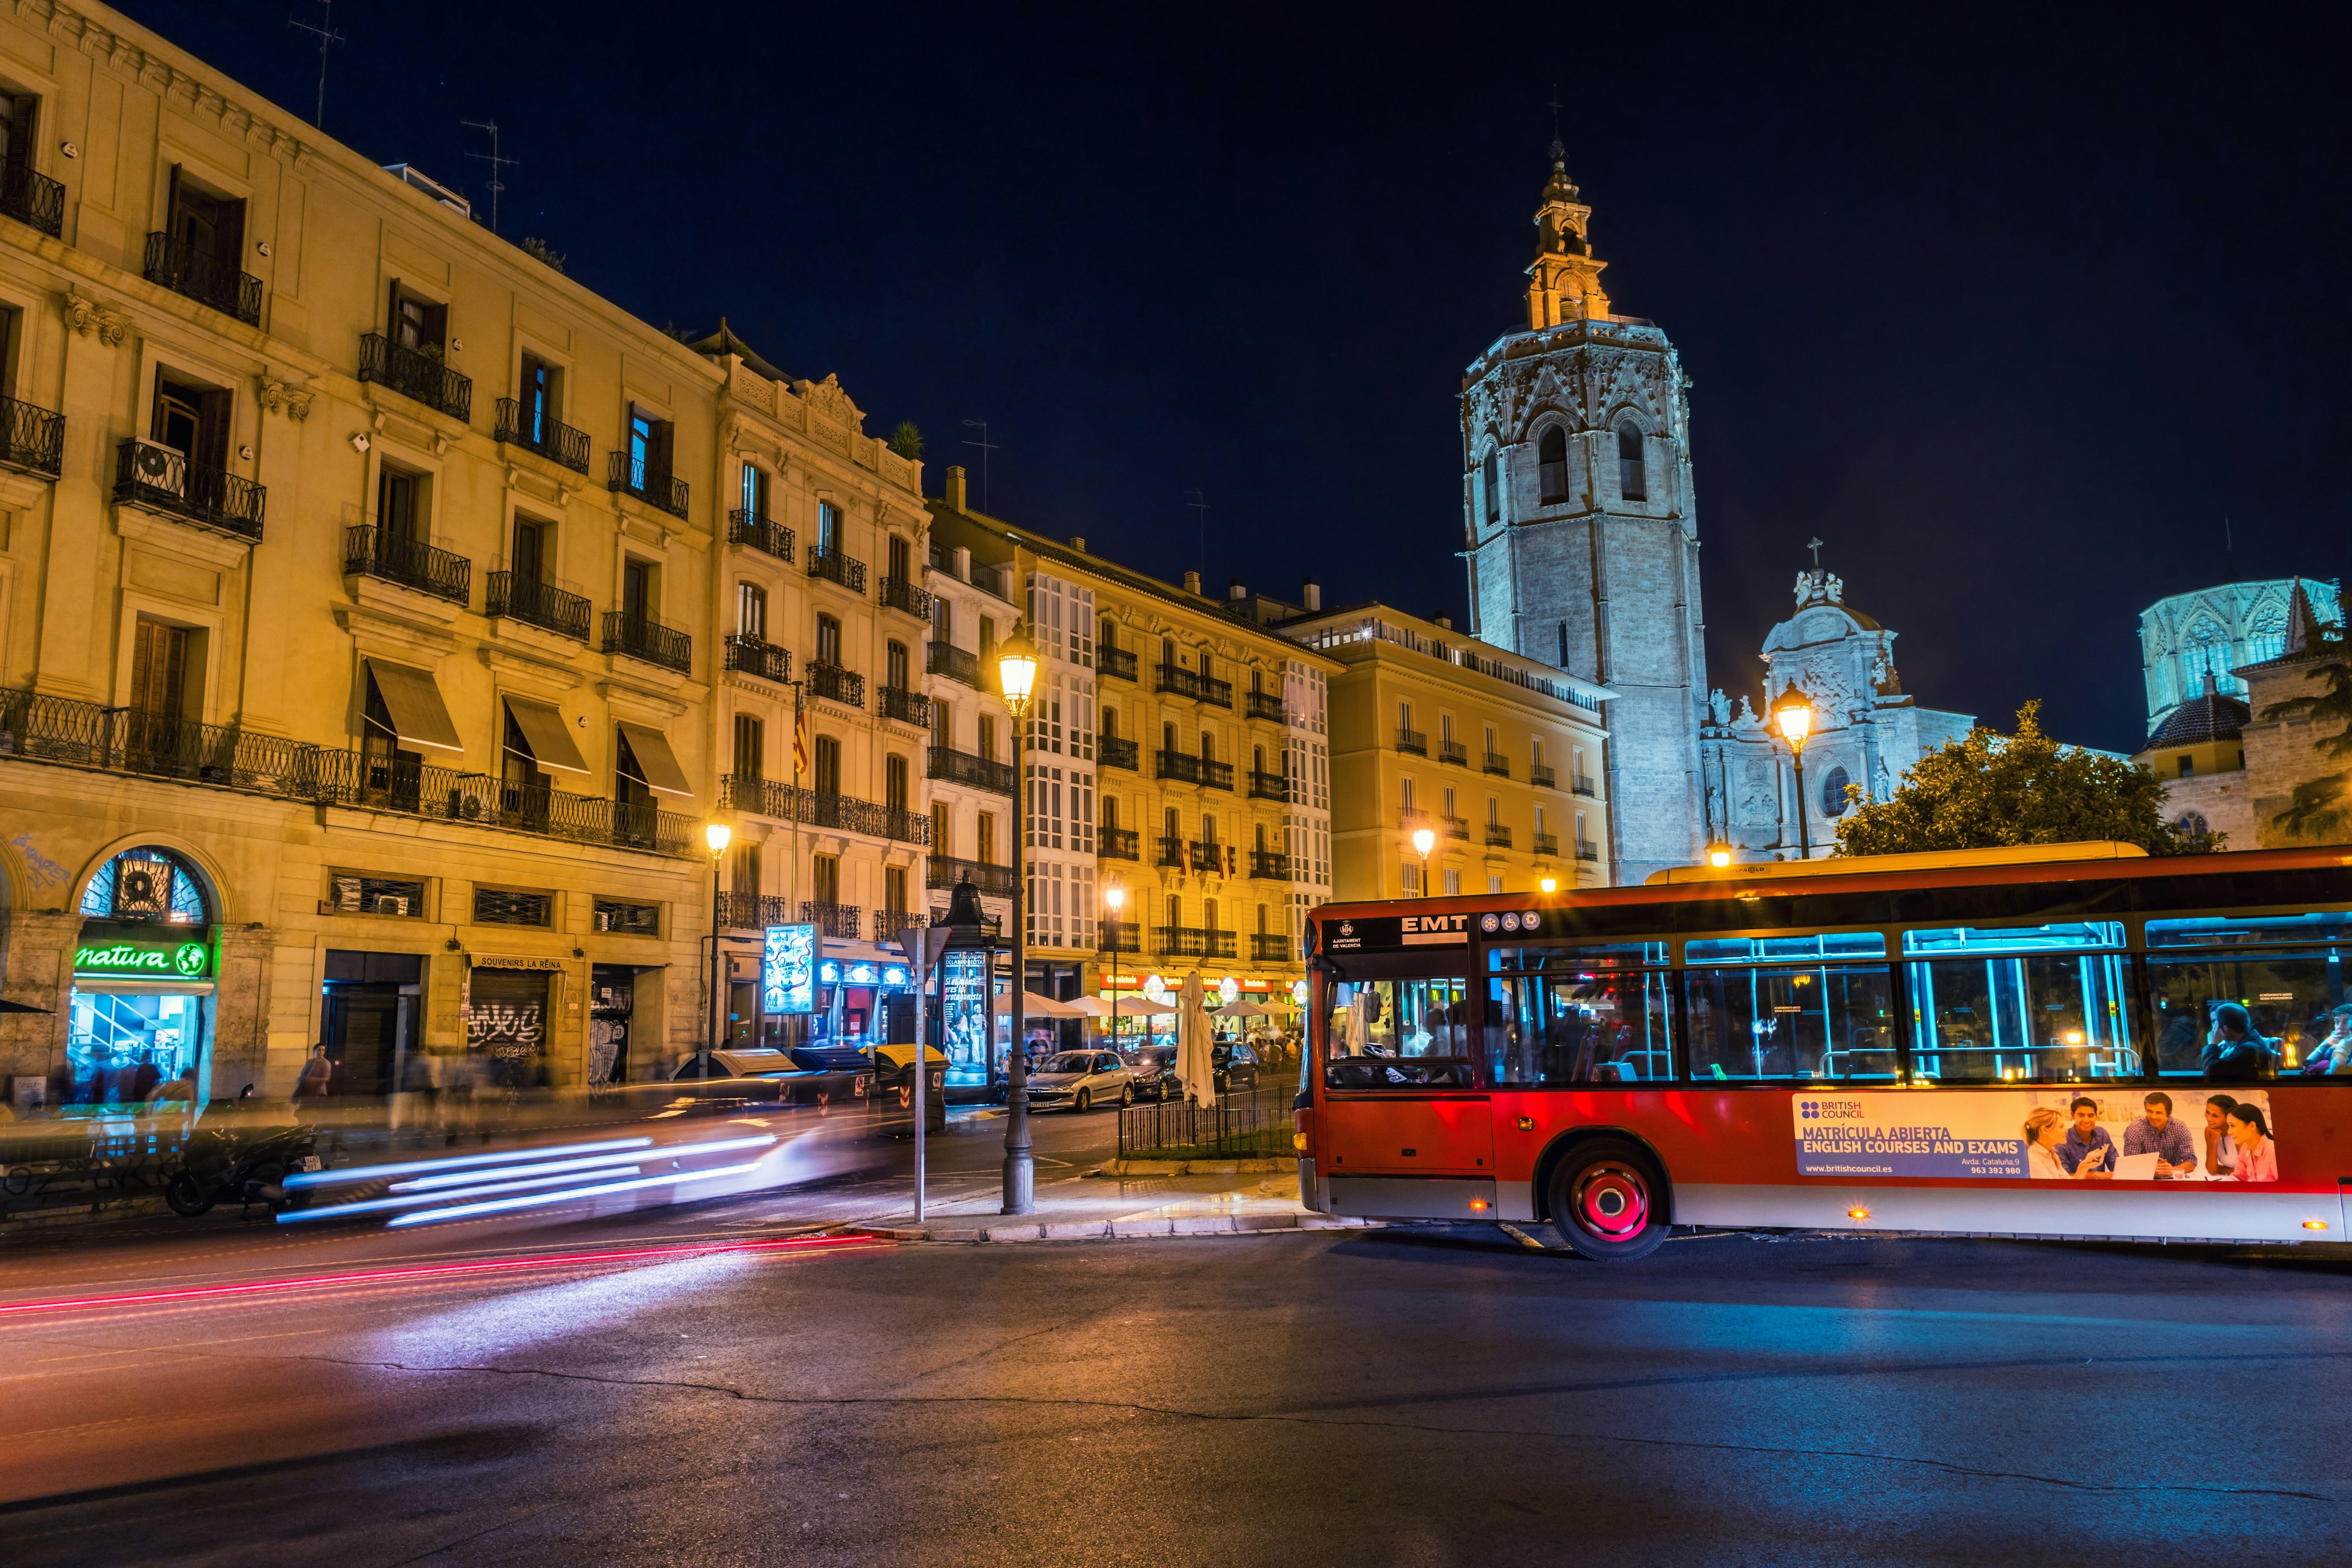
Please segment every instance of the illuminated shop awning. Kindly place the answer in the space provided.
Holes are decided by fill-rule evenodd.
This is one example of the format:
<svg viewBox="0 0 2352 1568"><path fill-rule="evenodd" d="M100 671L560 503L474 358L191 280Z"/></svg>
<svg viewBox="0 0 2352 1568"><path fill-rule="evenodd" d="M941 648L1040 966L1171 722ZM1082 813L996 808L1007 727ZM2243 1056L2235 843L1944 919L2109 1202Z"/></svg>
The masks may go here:
<svg viewBox="0 0 2352 1568"><path fill-rule="evenodd" d="M507 709L528 745L533 763L542 770L586 774L589 768L572 740L561 713L551 705L511 695L505 699Z"/></svg>
<svg viewBox="0 0 2352 1568"><path fill-rule="evenodd" d="M396 737L403 745L458 752L464 749L432 674L427 670L372 657L365 661L373 684L389 714Z"/></svg>
<svg viewBox="0 0 2352 1568"><path fill-rule="evenodd" d="M643 782L655 792L682 796L692 796L693 791L664 733L645 726L624 721L617 725L635 761Z"/></svg>

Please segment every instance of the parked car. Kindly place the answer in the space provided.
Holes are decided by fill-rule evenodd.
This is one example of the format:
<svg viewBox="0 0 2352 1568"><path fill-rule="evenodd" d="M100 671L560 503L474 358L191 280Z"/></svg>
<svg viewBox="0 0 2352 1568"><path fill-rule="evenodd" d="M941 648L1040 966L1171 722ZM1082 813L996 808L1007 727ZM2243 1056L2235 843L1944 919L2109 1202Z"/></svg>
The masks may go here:
<svg viewBox="0 0 2352 1568"><path fill-rule="evenodd" d="M1258 1084L1261 1064L1254 1047L1245 1043L1220 1044L1213 1047L1212 1055L1215 1089L1221 1094L1238 1089L1255 1089Z"/></svg>
<svg viewBox="0 0 2352 1568"><path fill-rule="evenodd" d="M1175 1050L1167 1047L1146 1047L1132 1050L1125 1055L1137 1100L1167 1102L1182 1099L1182 1087L1175 1069Z"/></svg>
<svg viewBox="0 0 2352 1568"><path fill-rule="evenodd" d="M1028 1098L1033 1110L1066 1108L1081 1112L1107 1100L1123 1106L1134 1103L1138 1094L1131 1069L1116 1053L1107 1050L1064 1051L1045 1058L1029 1080Z"/></svg>

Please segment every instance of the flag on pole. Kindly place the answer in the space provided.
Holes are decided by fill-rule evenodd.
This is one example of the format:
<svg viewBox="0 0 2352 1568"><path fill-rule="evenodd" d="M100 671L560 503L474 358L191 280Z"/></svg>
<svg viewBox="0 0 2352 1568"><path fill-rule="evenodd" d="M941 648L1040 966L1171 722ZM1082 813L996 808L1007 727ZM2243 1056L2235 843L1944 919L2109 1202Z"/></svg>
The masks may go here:
<svg viewBox="0 0 2352 1568"><path fill-rule="evenodd" d="M794 723L793 741L793 755L795 784L810 772L810 745L807 712L796 690Z"/></svg>

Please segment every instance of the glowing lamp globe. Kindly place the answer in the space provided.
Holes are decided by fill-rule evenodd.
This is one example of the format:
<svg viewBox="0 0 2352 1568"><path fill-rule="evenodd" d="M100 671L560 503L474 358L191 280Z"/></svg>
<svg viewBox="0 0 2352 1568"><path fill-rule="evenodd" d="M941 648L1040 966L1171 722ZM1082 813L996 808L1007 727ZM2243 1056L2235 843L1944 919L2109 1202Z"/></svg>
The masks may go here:
<svg viewBox="0 0 2352 1568"><path fill-rule="evenodd" d="M1001 693L1007 705L1016 712L1025 710L1034 690L1039 659L1036 647L1025 632L1016 627L1013 635L1000 645L997 658Z"/></svg>

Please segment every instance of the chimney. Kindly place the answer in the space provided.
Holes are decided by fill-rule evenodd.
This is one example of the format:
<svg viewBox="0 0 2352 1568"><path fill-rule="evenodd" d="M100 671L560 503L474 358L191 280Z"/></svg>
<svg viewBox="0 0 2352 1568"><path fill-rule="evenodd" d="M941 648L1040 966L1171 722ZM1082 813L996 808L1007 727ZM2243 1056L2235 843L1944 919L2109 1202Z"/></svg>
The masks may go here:
<svg viewBox="0 0 2352 1568"><path fill-rule="evenodd" d="M1433 624L1441 629L1449 631L1453 629L1453 624L1449 614L1441 612L1433 616Z"/></svg>
<svg viewBox="0 0 2352 1568"><path fill-rule="evenodd" d="M1227 596L1229 602L1239 602L1247 598L1247 591L1242 580L1235 578L1230 578L1228 586Z"/></svg>
<svg viewBox="0 0 2352 1568"><path fill-rule="evenodd" d="M1072 536L1069 542L1071 548L1076 552L1082 554L1087 552L1087 539L1083 536Z"/></svg>
<svg viewBox="0 0 2352 1568"><path fill-rule="evenodd" d="M946 468L944 499L948 506L958 511L967 511L966 471L961 465L951 465Z"/></svg>
<svg viewBox="0 0 2352 1568"><path fill-rule="evenodd" d="M1182 584L1185 592L1197 596L1201 594L1202 584L1200 572L1189 571L1183 574Z"/></svg>
<svg viewBox="0 0 2352 1568"><path fill-rule="evenodd" d="M1301 592L1302 607L1310 612L1320 612L1320 584L1313 578L1304 580Z"/></svg>

